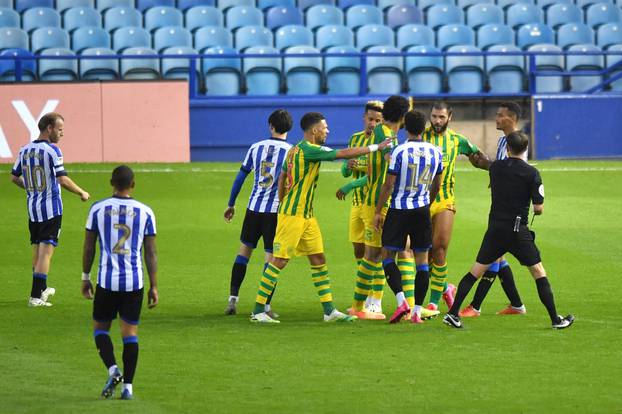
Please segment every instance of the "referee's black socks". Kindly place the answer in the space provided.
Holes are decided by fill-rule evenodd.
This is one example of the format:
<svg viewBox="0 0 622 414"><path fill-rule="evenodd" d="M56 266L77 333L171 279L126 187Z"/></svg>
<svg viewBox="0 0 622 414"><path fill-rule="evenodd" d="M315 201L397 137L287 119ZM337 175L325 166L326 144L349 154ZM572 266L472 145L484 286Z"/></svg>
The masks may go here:
<svg viewBox="0 0 622 414"><path fill-rule="evenodd" d="M556 323L558 320L558 316L551 287L547 277L545 276L540 278L536 279L536 283L539 296L540 300L546 308L549 314L552 323Z"/></svg>
<svg viewBox="0 0 622 414"><path fill-rule="evenodd" d="M477 280L477 278L469 272L460 280L457 291L454 301L453 305L449 311L449 313L458 317L460 308L464 300L470 291Z"/></svg>

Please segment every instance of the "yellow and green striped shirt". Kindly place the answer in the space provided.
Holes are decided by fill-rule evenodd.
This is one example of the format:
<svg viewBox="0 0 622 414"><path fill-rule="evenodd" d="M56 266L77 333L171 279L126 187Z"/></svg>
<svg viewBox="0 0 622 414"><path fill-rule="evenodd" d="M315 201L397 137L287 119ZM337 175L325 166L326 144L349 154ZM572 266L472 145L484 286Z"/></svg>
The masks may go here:
<svg viewBox="0 0 622 414"><path fill-rule="evenodd" d="M431 126L424 131L422 137L424 142L428 142L434 145L440 149L442 153L443 170L441 180L441 186L438 194L435 200L437 202L454 197L455 175L455 163L456 159L459 154L468 155L474 154L479 151L478 147L470 142L466 137L448 128L443 134L437 134Z"/></svg>
<svg viewBox="0 0 622 414"><path fill-rule="evenodd" d="M288 152L282 168L282 173L285 174L285 194L283 198L280 202L278 212L282 214L307 218L313 217L313 203L314 191L317 185L321 161L335 160L337 151L329 148L313 144L305 140L303 140L291 148Z"/></svg>
<svg viewBox="0 0 622 414"><path fill-rule="evenodd" d="M384 182L389 162L384 156L392 150L388 148L382 151L378 151L368 154L367 163L367 181L365 199L366 205L375 207L379 198L381 188ZM383 124L376 126L368 144L379 144L388 138L393 138L393 147L397 146L398 143L396 134L388 127Z"/></svg>
<svg viewBox="0 0 622 414"><path fill-rule="evenodd" d="M355 133L351 136L348 147L351 148L364 147L369 145L370 137L366 137L365 131ZM361 156L357 158L358 164L358 168L352 170L352 176L353 180L359 179L366 174L367 168L367 154ZM352 205L357 206L363 204L367 186L362 186L364 187L355 188L352 193Z"/></svg>

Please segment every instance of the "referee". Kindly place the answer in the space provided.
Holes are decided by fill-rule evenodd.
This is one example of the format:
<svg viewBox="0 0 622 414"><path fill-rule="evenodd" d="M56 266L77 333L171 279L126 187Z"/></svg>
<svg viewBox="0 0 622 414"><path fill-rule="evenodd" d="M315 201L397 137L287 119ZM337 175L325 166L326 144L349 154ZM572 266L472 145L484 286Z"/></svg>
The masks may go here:
<svg viewBox="0 0 622 414"><path fill-rule="evenodd" d="M522 159L528 144L528 138L523 132L515 131L507 135L507 144L508 158L493 162L489 170L492 200L488 226L477 257L476 262L460 282L455 300L453 305L443 320L445 324L455 328L462 328L463 325L458 314L463 301L474 284L497 258L508 252L517 258L521 264L528 267L536 283L539 297L549 314L553 329L563 329L571 326L574 320L573 314L563 317L557 314L553 294L540 257L540 253L534 241L535 234L528 229L529 204L533 202L534 215L543 214L544 200L544 188L538 170L528 164Z"/></svg>

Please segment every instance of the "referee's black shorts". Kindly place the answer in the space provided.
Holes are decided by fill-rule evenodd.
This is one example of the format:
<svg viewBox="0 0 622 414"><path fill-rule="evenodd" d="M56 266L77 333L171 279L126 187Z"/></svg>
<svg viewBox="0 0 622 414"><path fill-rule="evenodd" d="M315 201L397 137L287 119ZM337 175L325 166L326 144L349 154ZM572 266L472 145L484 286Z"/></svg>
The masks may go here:
<svg viewBox="0 0 622 414"><path fill-rule="evenodd" d="M397 209L389 208L384 223L382 233L382 245L386 250L395 251L400 251L404 250L406 246L407 238L410 237L410 248L419 252L429 251L432 243L432 228L430 216L429 206L413 209Z"/></svg>
<svg viewBox="0 0 622 414"><path fill-rule="evenodd" d="M62 214L42 222L37 222L29 221L30 243L35 244L43 243L50 244L54 246L58 246L58 239L60 234L62 221Z"/></svg>
<svg viewBox="0 0 622 414"><path fill-rule="evenodd" d="M534 240L534 235L526 225L521 225L518 232L513 231L513 223L501 223L491 222L484 236L476 261L481 264L488 264L492 263L507 252L511 253L523 266L532 266L542 261L540 254Z"/></svg>
<svg viewBox="0 0 622 414"><path fill-rule="evenodd" d="M277 213L258 213L247 209L242 228L240 238L242 243L254 249L257 245L260 238L263 238L264 250L268 252L272 252L274 239L277 225Z"/></svg>
<svg viewBox="0 0 622 414"><path fill-rule="evenodd" d="M93 319L98 322L108 322L116 319L117 313L124 322L134 325L138 325L142 306L144 289L127 292L114 291L103 288L97 285L94 298L93 311Z"/></svg>

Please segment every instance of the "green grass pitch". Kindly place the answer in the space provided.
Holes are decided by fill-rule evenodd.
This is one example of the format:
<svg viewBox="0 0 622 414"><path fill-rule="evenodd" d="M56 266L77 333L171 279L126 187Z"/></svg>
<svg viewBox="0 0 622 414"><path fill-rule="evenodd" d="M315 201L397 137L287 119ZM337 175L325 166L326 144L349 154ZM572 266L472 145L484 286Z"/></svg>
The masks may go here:
<svg viewBox="0 0 622 414"><path fill-rule="evenodd" d="M456 331L444 326L439 318L419 326L363 321L346 325L324 324L306 259L294 259L282 274L273 304L283 320L279 326L256 326L249 321L263 261L261 250L251 261L241 293L241 315L224 317L231 265L239 247L238 239L250 187L250 178L239 196L235 221L228 225L221 219L238 164L133 165L137 172L136 198L150 205L157 214L160 304L154 311L144 308L139 332L140 358L134 383L135 401L104 401L97 398L107 376L93 343L90 316L92 304L79 296L83 231L89 205L64 191L65 210L61 242L53 261L48 283L58 289L51 309L27 308L31 262L24 193L8 181L9 165L0 184L2 206L0 264L0 413L43 412L167 412L364 413L404 412L455 413L621 413L622 325L620 306L622 260L620 208L622 204L622 162L555 161L539 163L546 189L545 213L533 225L560 312L576 314L575 326L565 331L553 331L529 273L511 259L518 287L529 312L525 316L495 316L506 303L498 282L494 285L478 319L465 321L467 329ZM314 206L323 233L336 306L345 311L352 298L355 269L347 233L349 202L339 202L333 194L342 182L337 163L324 163ZM457 173L457 214L448 259L450 280L456 283L472 264L485 229L489 205L487 174L461 161ZM108 196L111 165L68 165L69 174L97 200ZM111 332L118 359L121 363L121 343L116 322ZM396 301L387 286L384 303L385 312L392 312Z"/></svg>

